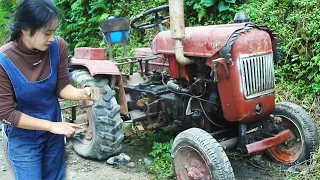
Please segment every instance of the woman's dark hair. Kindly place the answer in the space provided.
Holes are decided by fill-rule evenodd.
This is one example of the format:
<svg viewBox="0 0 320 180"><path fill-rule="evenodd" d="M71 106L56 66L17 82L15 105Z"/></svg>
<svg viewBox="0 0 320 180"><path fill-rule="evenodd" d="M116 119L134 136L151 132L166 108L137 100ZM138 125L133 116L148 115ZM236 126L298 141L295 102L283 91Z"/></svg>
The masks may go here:
<svg viewBox="0 0 320 180"><path fill-rule="evenodd" d="M13 20L11 25L10 26L10 41L12 41L20 38L22 29L30 29L31 31L31 36L33 36L39 29L44 28L51 26L53 21L55 20L59 20L61 16L58 9L55 5L51 0L23 0L19 5L14 14Z"/></svg>

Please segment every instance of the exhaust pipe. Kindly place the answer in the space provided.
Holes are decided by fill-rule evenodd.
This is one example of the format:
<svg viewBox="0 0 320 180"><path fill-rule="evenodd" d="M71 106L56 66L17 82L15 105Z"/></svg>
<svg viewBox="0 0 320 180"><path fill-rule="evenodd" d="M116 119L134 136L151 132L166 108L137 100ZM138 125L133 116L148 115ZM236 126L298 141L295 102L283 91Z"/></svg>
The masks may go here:
<svg viewBox="0 0 320 180"><path fill-rule="evenodd" d="M180 64L185 65L193 63L193 60L190 59L184 56L184 51L182 41L185 37L185 32L184 13L184 0L169 0L169 6L170 22L171 36L175 41L175 55L177 60Z"/></svg>

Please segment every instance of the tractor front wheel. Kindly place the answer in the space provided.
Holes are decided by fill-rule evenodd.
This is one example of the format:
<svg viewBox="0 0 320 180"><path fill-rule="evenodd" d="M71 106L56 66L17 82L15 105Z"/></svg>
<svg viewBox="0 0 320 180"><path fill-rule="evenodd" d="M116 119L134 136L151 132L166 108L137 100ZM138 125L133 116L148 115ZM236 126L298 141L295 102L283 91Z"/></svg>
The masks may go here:
<svg viewBox="0 0 320 180"><path fill-rule="evenodd" d="M294 164L302 162L312 157L316 151L318 146L318 132L315 121L313 120L303 108L295 104L287 102L277 103L274 115L281 118L282 120L279 125L285 130L287 129L290 130L290 138L283 143L277 146L270 148L266 150L266 154L274 161L286 164Z"/></svg>
<svg viewBox="0 0 320 180"><path fill-rule="evenodd" d="M173 149L172 153L173 165L174 170L177 180L205 179L206 180L235 180L233 170L226 154L220 145L210 134L205 131L201 129L195 128L191 128L180 133L175 139L173 143L172 149Z"/></svg>

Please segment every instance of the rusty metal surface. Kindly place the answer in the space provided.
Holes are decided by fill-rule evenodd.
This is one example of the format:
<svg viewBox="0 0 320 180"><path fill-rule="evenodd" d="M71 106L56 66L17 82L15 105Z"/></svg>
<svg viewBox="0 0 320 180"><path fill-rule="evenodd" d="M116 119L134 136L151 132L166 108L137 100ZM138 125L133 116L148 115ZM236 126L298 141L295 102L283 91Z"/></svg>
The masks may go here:
<svg viewBox="0 0 320 180"><path fill-rule="evenodd" d="M76 47L78 48L74 48L74 57L78 59L96 60L104 60L105 58L105 53L106 49L104 48L99 48L81 47Z"/></svg>
<svg viewBox="0 0 320 180"><path fill-rule="evenodd" d="M174 172L175 170L176 178L179 180L199 179L212 180L212 176L208 165L205 161L201 155L197 150L190 146L182 146L177 152L173 158Z"/></svg>
<svg viewBox="0 0 320 180"><path fill-rule="evenodd" d="M188 76L187 75L185 66L178 63L175 58L174 55L170 55L168 56L169 64L169 70L171 77L175 78L176 79L180 78L184 78L188 80Z"/></svg>
<svg viewBox="0 0 320 180"><path fill-rule="evenodd" d="M189 27L185 28L185 38L182 40L184 48L184 53L186 56L209 57L211 57L217 53L226 43L229 38L233 32L239 29L244 27L245 24L241 23L241 24L217 25L211 26ZM152 43L152 50L154 54L170 54L175 55L175 40L172 39L170 31L162 31L155 37Z"/></svg>
<svg viewBox="0 0 320 180"><path fill-rule="evenodd" d="M269 154L276 160L279 162L284 163L292 163L297 161L301 155L303 151L303 147L304 141L301 133L296 125L289 118L284 116L279 116L282 118L282 122L280 122L280 126L284 128L285 129L289 129L290 131L290 138L283 143L268 149Z"/></svg>
<svg viewBox="0 0 320 180"><path fill-rule="evenodd" d="M274 111L275 105L275 92L251 99L245 99L244 93L241 82L241 76L239 59L240 55L255 55L268 53L272 52L272 44L271 39L268 33L264 31L256 29L253 29L248 32L244 34L240 35L233 45L231 52L233 60L233 63L227 64L230 77L228 79L228 74L224 66L219 64L217 68L217 73L219 80L217 83L221 102L224 115L225 119L229 121L240 121L244 123L265 117ZM217 53L212 57L207 59L207 65L214 69L213 65L212 60L217 59L222 57ZM262 112L258 114L255 111L255 107L259 102L262 106Z"/></svg>
<svg viewBox="0 0 320 180"><path fill-rule="evenodd" d="M277 135L273 137L267 138L260 141L255 142L251 144L246 145L246 147L249 155L251 153L263 151L267 149L278 145L284 142L290 138L290 130L286 130L284 131L283 131Z"/></svg>
<svg viewBox="0 0 320 180"><path fill-rule="evenodd" d="M112 61L104 60L94 60L78 59L72 58L70 62L70 65L78 65L86 67L89 71L92 76L99 74L114 75L121 75L121 73L118 68Z"/></svg>
<svg viewBox="0 0 320 180"><path fill-rule="evenodd" d="M170 21L170 25L171 37L174 39L183 39L185 36L185 31L184 12L184 1L178 0L169 0L169 7Z"/></svg>
<svg viewBox="0 0 320 180"><path fill-rule="evenodd" d="M117 76L117 87L116 89L118 97L117 99L120 106L120 113L128 117L130 117L128 110L127 100L126 99L124 87L122 79L122 76Z"/></svg>

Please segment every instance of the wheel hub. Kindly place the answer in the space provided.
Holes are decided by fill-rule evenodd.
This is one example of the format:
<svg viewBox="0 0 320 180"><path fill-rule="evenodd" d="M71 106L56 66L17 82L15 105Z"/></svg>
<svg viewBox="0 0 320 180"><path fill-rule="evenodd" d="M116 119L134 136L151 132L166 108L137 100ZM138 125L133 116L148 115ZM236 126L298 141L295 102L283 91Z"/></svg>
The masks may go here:
<svg viewBox="0 0 320 180"><path fill-rule="evenodd" d="M190 146L182 146L177 152L174 157L174 168L175 172L177 175L178 180L186 180L184 179L191 180L212 180L211 172L210 171L208 166L206 162L199 152L197 150Z"/></svg>
<svg viewBox="0 0 320 180"><path fill-rule="evenodd" d="M280 162L287 163L292 163L296 161L299 158L302 151L303 142L301 140L301 133L295 124L287 117L283 116L282 119L281 126L285 129L289 129L290 131L290 138L283 143L277 146L270 148L269 147L269 152L273 158Z"/></svg>
<svg viewBox="0 0 320 180"><path fill-rule="evenodd" d="M186 168L188 172L188 176L194 179L194 180L198 180L207 179L206 177L205 179L207 172L205 167L202 167L203 165L204 164L197 159L192 159L190 163L189 162L189 167Z"/></svg>

